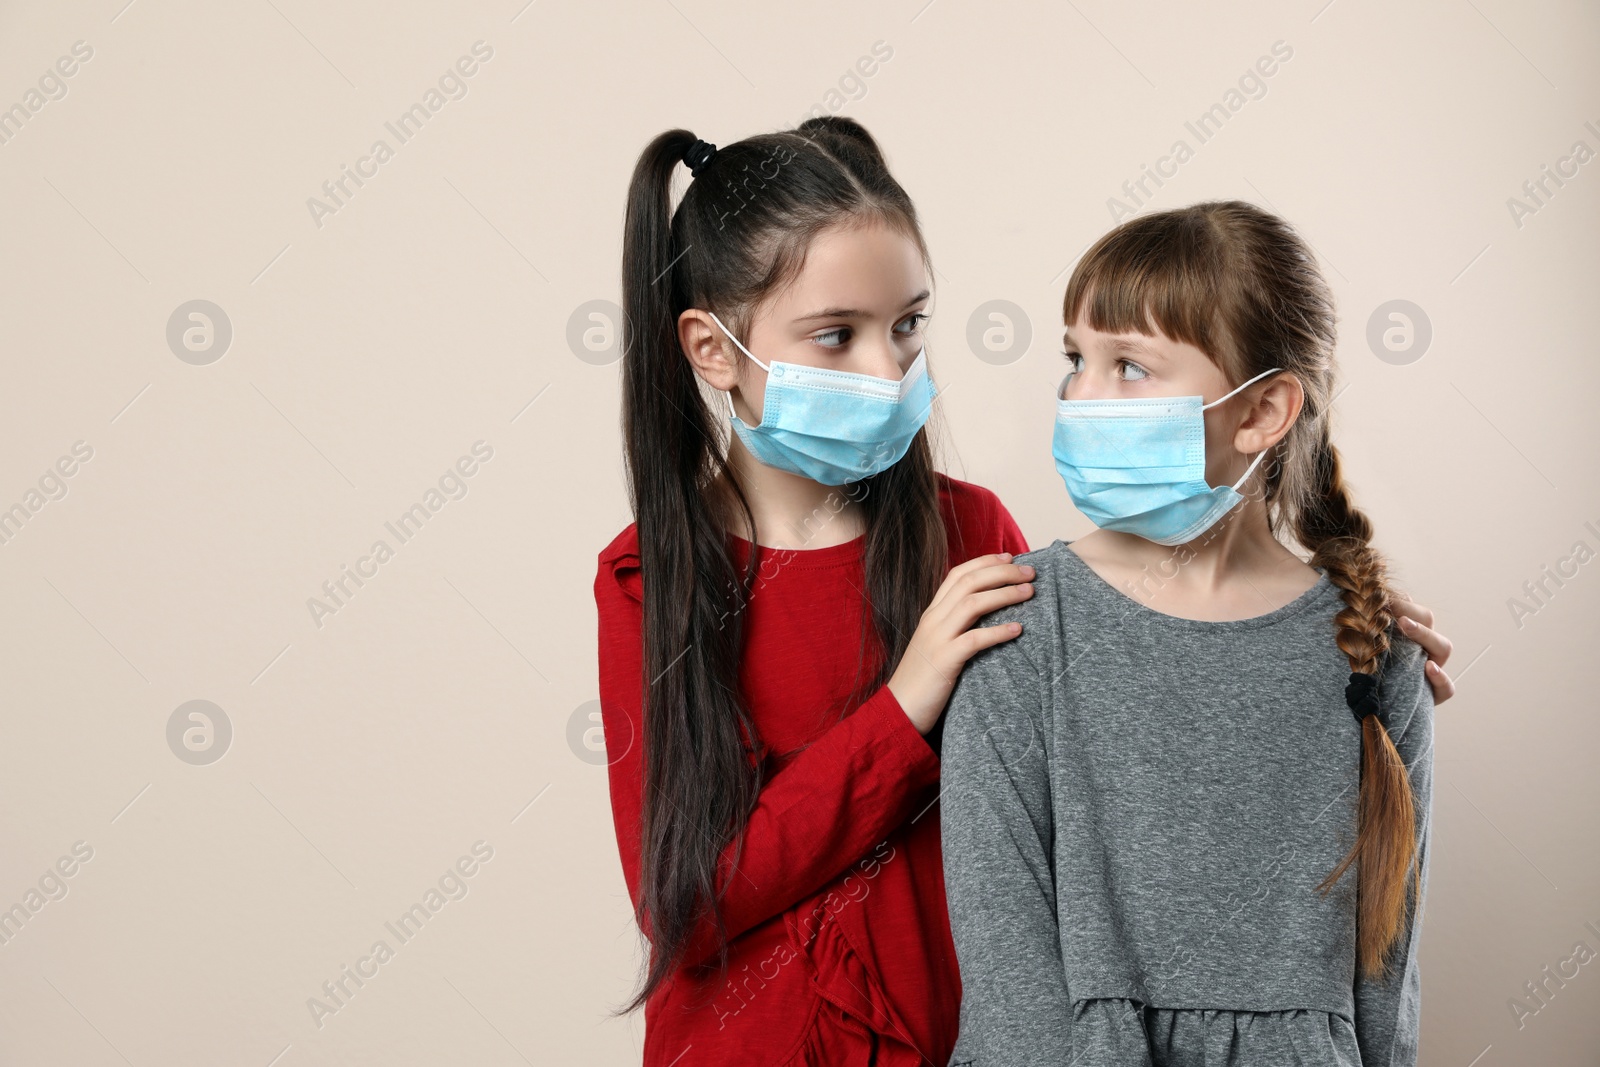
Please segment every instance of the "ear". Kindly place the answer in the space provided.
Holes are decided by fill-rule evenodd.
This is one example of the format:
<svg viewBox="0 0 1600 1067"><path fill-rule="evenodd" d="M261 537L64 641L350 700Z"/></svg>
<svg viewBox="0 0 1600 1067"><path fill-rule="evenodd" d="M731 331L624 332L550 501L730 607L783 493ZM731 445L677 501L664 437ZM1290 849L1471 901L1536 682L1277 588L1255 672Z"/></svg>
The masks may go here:
<svg viewBox="0 0 1600 1067"><path fill-rule="evenodd" d="M1304 392L1300 381L1292 374L1280 372L1261 383L1260 389L1234 436L1234 449L1245 454L1254 454L1266 450L1280 441L1289 432L1304 406Z"/></svg>
<svg viewBox="0 0 1600 1067"><path fill-rule="evenodd" d="M732 357L732 346L707 312L699 309L687 309L678 318L678 335L681 347L695 372L714 389L730 392L738 383L741 377L739 367Z"/></svg>

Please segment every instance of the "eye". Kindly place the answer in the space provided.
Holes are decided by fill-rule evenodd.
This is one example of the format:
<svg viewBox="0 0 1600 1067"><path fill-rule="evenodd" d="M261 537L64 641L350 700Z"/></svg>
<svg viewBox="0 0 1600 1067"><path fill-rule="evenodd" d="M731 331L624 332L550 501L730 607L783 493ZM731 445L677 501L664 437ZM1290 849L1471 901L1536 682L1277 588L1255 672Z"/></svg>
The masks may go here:
<svg viewBox="0 0 1600 1067"><path fill-rule="evenodd" d="M1061 353L1068 363L1068 374L1074 374L1082 372L1082 362L1083 358L1080 353L1064 351Z"/></svg>
<svg viewBox="0 0 1600 1067"><path fill-rule="evenodd" d="M918 312L911 315L897 325L896 330L907 335L917 332L930 317L927 313ZM904 331L900 331L901 326L908 327Z"/></svg>
<svg viewBox="0 0 1600 1067"><path fill-rule="evenodd" d="M826 348L833 348L842 347L848 339L851 332L851 327L846 326L829 330L815 336L811 340L820 346Z"/></svg>
<svg viewBox="0 0 1600 1067"><path fill-rule="evenodd" d="M1137 364L1127 360L1120 360L1119 366L1123 372L1122 381L1135 381L1143 379L1148 376L1148 372Z"/></svg>

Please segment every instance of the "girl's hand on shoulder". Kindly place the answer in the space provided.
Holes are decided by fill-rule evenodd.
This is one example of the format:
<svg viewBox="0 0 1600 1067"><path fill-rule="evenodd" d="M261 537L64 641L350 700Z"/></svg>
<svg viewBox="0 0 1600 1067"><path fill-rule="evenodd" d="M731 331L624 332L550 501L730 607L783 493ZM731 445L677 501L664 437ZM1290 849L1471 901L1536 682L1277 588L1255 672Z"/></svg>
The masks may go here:
<svg viewBox="0 0 1600 1067"><path fill-rule="evenodd" d="M1011 623L973 629L974 622L988 612L1024 601L1033 595L1034 567L1013 564L1010 552L980 556L952 568L921 618L907 649L887 685L920 733L926 734L937 723L963 666L977 652L1020 635L1021 624Z"/></svg>
<svg viewBox="0 0 1600 1067"><path fill-rule="evenodd" d="M1425 668L1426 676L1433 691L1435 705L1441 704L1455 695L1455 684L1442 667L1453 652L1452 641L1432 628L1435 620L1432 611L1409 600L1395 598L1391 608L1398 617L1398 622L1403 632L1422 647L1428 658Z"/></svg>

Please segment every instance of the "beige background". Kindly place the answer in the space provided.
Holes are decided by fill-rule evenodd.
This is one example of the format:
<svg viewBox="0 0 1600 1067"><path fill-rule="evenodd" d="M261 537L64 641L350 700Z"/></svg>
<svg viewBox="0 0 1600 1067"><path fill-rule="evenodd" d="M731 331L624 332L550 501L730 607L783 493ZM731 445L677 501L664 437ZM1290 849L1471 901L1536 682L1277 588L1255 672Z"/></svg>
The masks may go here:
<svg viewBox="0 0 1600 1067"><path fill-rule="evenodd" d="M680 124L719 144L795 123L815 106L865 121L921 209L940 277L929 355L943 387L947 469L997 490L1035 546L1084 532L1048 458L1061 294L1074 257L1113 221L1106 201L1183 137L1195 150L1150 205L1237 196L1271 206L1300 226L1321 254L1343 312L1340 447L1400 575L1455 639L1460 695L1440 713L1431 892L1424 934L1424 1065L1594 1065L1600 1044L1600 959L1586 964L1519 1026L1509 1002L1583 943L1600 953L1596 692L1600 562L1586 562L1520 621L1508 603L1583 542L1600 551L1595 327L1600 162L1588 162L1519 226L1506 201L1583 142L1600 151L1599 15L1580 2L1137 4L820 3L765 11L703 0L604 5L522 1L327 5L304 0L35 2L0 6L0 107L18 103L78 40L94 53L0 148L6 234L0 289L0 506L29 512L0 549L5 738L0 750L0 908L19 903L78 841L93 853L0 949L0 1064L250 1064L637 1063L642 1021L605 1016L631 989L637 949L585 705L595 699L595 554L628 520L617 433L619 366L566 340L576 309L616 299L624 189L637 153L654 134ZM481 840L493 857L319 1029L307 1005L452 867ZM168 347L167 319L195 298L223 308L233 337L221 359L193 366ZM220 761L192 766L167 743L168 721L191 699L221 707L234 733ZM1365 339L1372 311L1395 298L1416 303L1433 327L1429 348L1380 361ZM1205 145L1185 129L1279 40L1293 53ZM494 51L405 145L384 130L479 40ZM969 320L991 299L1014 302L1032 325L1029 347L980 357L967 343ZM407 544L385 530L481 440L493 453ZM305 203L381 137L395 154L319 226ZM396 552L320 627L306 604L381 538ZM64 497L29 497L81 440ZM857 85L840 79L881 40L893 56Z"/></svg>

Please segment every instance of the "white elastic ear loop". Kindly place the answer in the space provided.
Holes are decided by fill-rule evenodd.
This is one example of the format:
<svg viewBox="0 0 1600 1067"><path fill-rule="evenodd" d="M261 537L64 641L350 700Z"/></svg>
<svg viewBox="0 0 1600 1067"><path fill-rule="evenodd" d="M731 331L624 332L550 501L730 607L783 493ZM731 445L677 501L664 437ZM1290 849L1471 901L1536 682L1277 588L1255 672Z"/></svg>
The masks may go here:
<svg viewBox="0 0 1600 1067"><path fill-rule="evenodd" d="M1221 403L1235 395L1257 381L1277 372L1282 368L1274 368L1263 372L1250 379L1214 402L1202 406L1202 411ZM1230 488L1236 492L1251 476L1263 460L1268 450L1262 450L1249 465L1244 473Z"/></svg>
<svg viewBox="0 0 1600 1067"><path fill-rule="evenodd" d="M771 369L769 365L764 363L752 353L734 336L714 313L708 310L708 313L733 343L747 356L763 368L766 372L770 373ZM738 418L732 403L731 390L725 393L731 417Z"/></svg>
<svg viewBox="0 0 1600 1067"><path fill-rule="evenodd" d="M770 373L770 366L753 355L726 327L717 317L714 312L708 312L716 323L741 351L764 369Z"/></svg>
<svg viewBox="0 0 1600 1067"><path fill-rule="evenodd" d="M1202 411L1222 403L1256 382L1274 373L1278 373L1281 368L1274 368L1263 372L1243 383L1219 399L1201 407Z"/></svg>
<svg viewBox="0 0 1600 1067"><path fill-rule="evenodd" d="M1270 449L1270 447L1258 453L1255 459L1251 462L1242 476L1235 482L1231 488L1236 492L1251 476L1260 464Z"/></svg>

